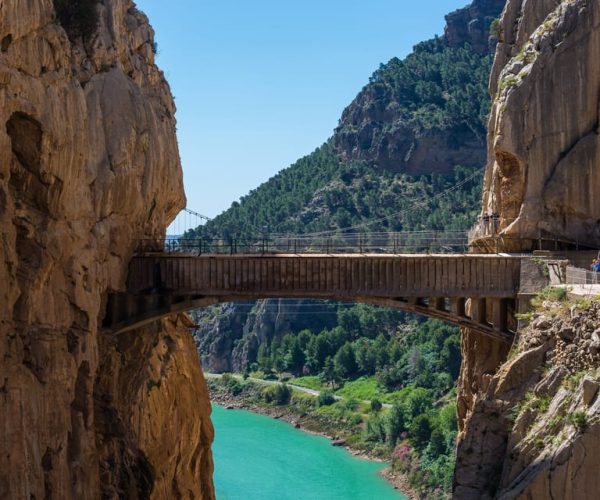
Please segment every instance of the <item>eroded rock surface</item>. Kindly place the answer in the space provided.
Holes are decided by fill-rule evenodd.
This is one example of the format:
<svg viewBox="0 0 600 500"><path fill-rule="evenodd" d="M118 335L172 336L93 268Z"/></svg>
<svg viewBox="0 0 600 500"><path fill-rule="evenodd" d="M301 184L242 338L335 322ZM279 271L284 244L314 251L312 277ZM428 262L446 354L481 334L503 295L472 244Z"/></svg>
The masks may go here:
<svg viewBox="0 0 600 500"><path fill-rule="evenodd" d="M154 62L152 28L130 0L105 0L97 4L99 23L92 37L69 36L57 20L52 0L32 2L0 1L0 498L147 498L212 498L210 407L194 348L178 319L115 339L100 330L108 291L122 289L136 238L161 238L165 228L185 202L175 131L174 104L166 81Z"/></svg>
<svg viewBox="0 0 600 500"><path fill-rule="evenodd" d="M596 344L598 321L600 317L600 302L581 301L572 303L545 302L522 335L510 358L490 380L486 388L478 393L459 444L454 497L464 499L499 498L503 499L574 498L595 498L600 485L600 477L597 472L597 462L600 452L600 418L599 379L600 353Z"/></svg>
<svg viewBox="0 0 600 500"><path fill-rule="evenodd" d="M483 213L500 213L502 234L509 237L536 239L545 236L595 245L600 244L600 199L597 195L600 185L597 166L600 161L600 140L598 136L600 70L597 63L600 53L600 3L586 0L553 1L509 0L504 13L491 82L491 90L494 100L490 121L487 170L484 187Z"/></svg>
<svg viewBox="0 0 600 500"><path fill-rule="evenodd" d="M600 51L600 3L586 0L508 0L498 32L499 38L490 89L494 100L489 124L487 169L485 177L482 214L500 214L499 226L507 249L527 251L538 237L597 245L600 241L598 191L599 138L598 131L600 73L597 62ZM519 340L518 354L511 355L465 331L463 337L463 365L459 389L459 439L454 494L456 498L596 498L598 490L596 389L599 359L598 303L592 300L565 310L563 306L543 305L548 311L536 319ZM480 229L475 240L487 249L486 232Z"/></svg>

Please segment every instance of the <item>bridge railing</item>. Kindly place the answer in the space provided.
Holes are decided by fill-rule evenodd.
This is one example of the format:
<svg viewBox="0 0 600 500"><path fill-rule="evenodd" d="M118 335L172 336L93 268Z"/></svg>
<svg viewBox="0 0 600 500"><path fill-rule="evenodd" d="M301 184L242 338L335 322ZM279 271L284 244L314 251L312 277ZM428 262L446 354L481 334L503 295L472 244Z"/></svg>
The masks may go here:
<svg viewBox="0 0 600 500"><path fill-rule="evenodd" d="M154 252L208 254L283 254L316 253L320 254L341 253L386 253L390 254L413 253L450 253L465 252L468 248L468 236L466 231L422 231L424 232L344 234L331 236L304 236L274 235L251 238L232 238L226 239L210 238L196 239L174 238L159 240L138 240L137 253Z"/></svg>
<svg viewBox="0 0 600 500"><path fill-rule="evenodd" d="M566 277L566 284L577 285L585 285L600 284L600 273L584 269L571 266L567 266Z"/></svg>

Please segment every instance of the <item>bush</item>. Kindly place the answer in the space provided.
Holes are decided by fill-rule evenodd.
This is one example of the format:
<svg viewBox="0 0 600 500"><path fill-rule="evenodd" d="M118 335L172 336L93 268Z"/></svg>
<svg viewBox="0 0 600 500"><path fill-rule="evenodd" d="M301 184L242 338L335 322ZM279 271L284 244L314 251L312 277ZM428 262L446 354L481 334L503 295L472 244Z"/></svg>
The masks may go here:
<svg viewBox="0 0 600 500"><path fill-rule="evenodd" d="M375 413L380 412L383 406L381 402L377 399L373 399L371 402L370 407L371 407L371 411Z"/></svg>
<svg viewBox="0 0 600 500"><path fill-rule="evenodd" d="M500 41L502 39L503 29L502 31L501 19L497 18L492 21L492 22L490 26L490 37L493 39Z"/></svg>
<svg viewBox="0 0 600 500"><path fill-rule="evenodd" d="M222 386L226 389L228 393L235 396L240 394L243 389L243 385L234 377L229 373L224 373L221 378L220 382Z"/></svg>
<svg viewBox="0 0 600 500"><path fill-rule="evenodd" d="M240 394L243 390L243 386L242 385L239 381L235 379L231 379L227 386L227 389L229 393L235 396Z"/></svg>
<svg viewBox="0 0 600 500"><path fill-rule="evenodd" d="M333 392L329 391L321 391L317 399L318 405L319 407L324 406L329 406L335 403L335 398Z"/></svg>
<svg viewBox="0 0 600 500"><path fill-rule="evenodd" d="M291 399L292 392L290 388L285 384L278 384L267 387L263 391L263 397L267 403L274 403L278 405L284 405L289 403Z"/></svg>
<svg viewBox="0 0 600 500"><path fill-rule="evenodd" d="M571 422L579 432L583 432L587 429L588 425L588 420L587 413L583 411L576 411L570 418Z"/></svg>
<svg viewBox="0 0 600 500"><path fill-rule="evenodd" d="M97 8L99 0L54 0L54 5L57 15L59 21L67 33L71 41L82 36L85 40L89 38L96 32L99 18Z"/></svg>
<svg viewBox="0 0 600 500"><path fill-rule="evenodd" d="M420 450L424 449L427 445L431 436L432 430L431 420L425 415L419 415L411 421L409 439L411 444L415 449Z"/></svg>

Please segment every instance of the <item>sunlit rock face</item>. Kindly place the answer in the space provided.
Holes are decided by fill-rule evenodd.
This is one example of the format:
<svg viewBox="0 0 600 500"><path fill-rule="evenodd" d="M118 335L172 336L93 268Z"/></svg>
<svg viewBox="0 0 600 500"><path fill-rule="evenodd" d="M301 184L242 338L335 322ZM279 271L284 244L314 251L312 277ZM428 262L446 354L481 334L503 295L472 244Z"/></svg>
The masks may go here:
<svg viewBox="0 0 600 500"><path fill-rule="evenodd" d="M600 53L600 5L596 2L543 0L539 1L509 0L505 9L491 82L491 92L494 100L489 127L488 162L484 186L483 213L499 213L503 236L534 239L547 237L594 245L600 244L600 168L600 153L598 133L600 69L597 63Z"/></svg>
<svg viewBox="0 0 600 500"><path fill-rule="evenodd" d="M179 319L175 317L118 338L100 330L108 291L123 289L128 265L137 238L163 236L165 228L185 202L175 130L175 107L167 82L154 63L153 32L145 16L129 0L105 0L97 3L98 25L84 40L72 26L60 26L52 0L26 1L0 1L0 498L140 498L213 497L210 408L195 349Z"/></svg>
<svg viewBox="0 0 600 500"><path fill-rule="evenodd" d="M600 2L582 0L554 1L508 0L503 14L491 83L493 102L488 135L488 161L484 184L482 214L499 214L501 234L507 238L507 249L528 250L539 237L599 245L600 155L598 128L600 104ZM458 399L459 433L454 498L467 499L494 498L595 498L598 493L598 457L597 400L588 387L598 387L595 372L598 366L598 309L593 303L589 311L568 310L558 318L550 314L534 320L531 328L519 336L519 355L507 360L509 349L465 330L462 337L463 362ZM568 420L567 415L584 412L588 427ZM590 379L587 383L569 378L575 373ZM485 248L485 235L475 242Z"/></svg>

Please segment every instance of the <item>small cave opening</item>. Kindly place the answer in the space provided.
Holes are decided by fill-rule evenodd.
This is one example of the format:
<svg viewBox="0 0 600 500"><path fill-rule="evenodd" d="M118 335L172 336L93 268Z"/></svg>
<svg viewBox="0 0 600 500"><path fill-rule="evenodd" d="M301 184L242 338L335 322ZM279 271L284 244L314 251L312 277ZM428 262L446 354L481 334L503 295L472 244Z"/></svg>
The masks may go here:
<svg viewBox="0 0 600 500"><path fill-rule="evenodd" d="M33 117L25 113L18 111L12 114L6 124L6 131L10 139L13 156L11 163L9 184L12 196L19 204L34 208L39 211L46 212L48 207L49 186L43 182L40 173L42 165L42 148L43 130L41 124Z"/></svg>
<svg viewBox="0 0 600 500"><path fill-rule="evenodd" d="M12 34L7 34L9 35L4 36L0 42L0 51L4 53L5 51L6 53L11 44L13 39Z"/></svg>
<svg viewBox="0 0 600 500"><path fill-rule="evenodd" d="M11 147L13 152L23 167L33 173L38 173L40 168L41 156L42 138L43 134L41 124L28 114L21 112L14 112L6 123L6 130L11 140Z"/></svg>

